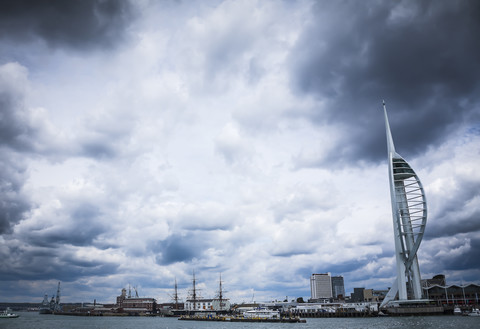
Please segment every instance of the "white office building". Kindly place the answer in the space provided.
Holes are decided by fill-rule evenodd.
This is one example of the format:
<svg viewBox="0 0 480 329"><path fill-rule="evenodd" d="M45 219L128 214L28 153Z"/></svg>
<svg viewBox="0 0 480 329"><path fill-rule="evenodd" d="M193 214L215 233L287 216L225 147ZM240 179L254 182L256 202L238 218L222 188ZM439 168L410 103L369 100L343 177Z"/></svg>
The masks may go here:
<svg viewBox="0 0 480 329"><path fill-rule="evenodd" d="M332 282L330 273L326 273L324 274L312 274L310 281L311 289L311 299L314 300L332 298Z"/></svg>

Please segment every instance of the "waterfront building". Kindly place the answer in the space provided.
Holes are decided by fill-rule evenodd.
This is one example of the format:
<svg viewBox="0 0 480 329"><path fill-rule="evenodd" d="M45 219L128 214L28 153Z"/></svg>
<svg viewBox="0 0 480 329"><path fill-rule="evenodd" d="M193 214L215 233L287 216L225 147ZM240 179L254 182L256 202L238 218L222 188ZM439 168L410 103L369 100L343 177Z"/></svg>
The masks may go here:
<svg viewBox="0 0 480 329"><path fill-rule="evenodd" d="M202 311L209 310L207 311L213 310L213 306L212 305L213 299L198 298L196 299L187 299L185 303L184 309L188 311Z"/></svg>
<svg viewBox="0 0 480 329"><path fill-rule="evenodd" d="M434 300L441 304L456 305L479 305L480 301L480 285L471 283L472 284L460 285L434 285L423 288L425 292L425 296L430 300Z"/></svg>
<svg viewBox="0 0 480 329"><path fill-rule="evenodd" d="M156 301L154 298L146 297L138 297L137 293L135 297L131 297L130 293L127 297L126 288L123 288L120 296L117 296L116 303L116 308L121 311L128 313L150 313L154 311L156 303Z"/></svg>
<svg viewBox="0 0 480 329"><path fill-rule="evenodd" d="M332 287L332 294L333 298L337 299L339 298L344 299L345 297L344 279L343 276L333 276L331 277Z"/></svg>
<svg viewBox="0 0 480 329"><path fill-rule="evenodd" d="M351 294L351 298L350 301L353 302L357 303L362 302L367 302L376 303L381 302L384 300L385 296L388 292L388 290L364 289L366 288L354 288L354 292Z"/></svg>
<svg viewBox="0 0 480 329"><path fill-rule="evenodd" d="M330 273L326 273L324 274L312 274L310 279L311 293L311 300L327 299L333 297L332 292L332 282Z"/></svg>
<svg viewBox="0 0 480 329"><path fill-rule="evenodd" d="M356 303L365 301L364 300L364 292L365 288L354 288L354 290L352 294L351 292L351 297L350 301Z"/></svg>
<svg viewBox="0 0 480 329"><path fill-rule="evenodd" d="M230 303L229 299L222 298L221 300L218 298L210 299L200 298L194 299L196 300L191 299L187 299L183 308L188 311L226 311L230 310Z"/></svg>
<svg viewBox="0 0 480 329"><path fill-rule="evenodd" d="M394 300L405 301L412 299L418 300L422 298L422 291L420 271L418 263L417 254L421 241L423 237L427 218L427 206L426 199L422 184L414 171L410 166L395 150L387 115L385 103L383 103L387 142L389 178L394 237L396 263L397 271L396 280L390 289L381 306L386 306L389 302Z"/></svg>

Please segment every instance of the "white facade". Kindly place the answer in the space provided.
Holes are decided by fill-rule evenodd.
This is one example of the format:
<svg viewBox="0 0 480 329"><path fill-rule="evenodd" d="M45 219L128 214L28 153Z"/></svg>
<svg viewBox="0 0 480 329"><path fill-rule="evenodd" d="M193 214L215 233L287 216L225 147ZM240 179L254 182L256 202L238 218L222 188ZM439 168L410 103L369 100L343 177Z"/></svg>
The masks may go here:
<svg viewBox="0 0 480 329"><path fill-rule="evenodd" d="M190 300L190 299L185 302L184 309L190 311L204 311L208 310L209 311L213 310L213 308L212 304L213 300L211 299L202 299Z"/></svg>
<svg viewBox="0 0 480 329"><path fill-rule="evenodd" d="M188 299L184 305L184 309L190 311L219 311L230 310L230 303L228 299L222 299L220 304L220 299L195 299L197 300Z"/></svg>
<svg viewBox="0 0 480 329"><path fill-rule="evenodd" d="M332 298L332 284L330 272L325 274L312 274L310 281L311 291L311 298L315 300L323 298Z"/></svg>

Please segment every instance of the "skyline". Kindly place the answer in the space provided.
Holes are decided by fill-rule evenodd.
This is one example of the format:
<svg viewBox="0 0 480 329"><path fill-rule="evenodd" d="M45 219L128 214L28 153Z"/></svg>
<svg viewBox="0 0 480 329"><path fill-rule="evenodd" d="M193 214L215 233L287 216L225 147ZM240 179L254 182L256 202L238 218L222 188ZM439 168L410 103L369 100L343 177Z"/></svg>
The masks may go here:
<svg viewBox="0 0 480 329"><path fill-rule="evenodd" d="M229 298L234 302L249 301L254 293L258 301L310 296L310 274L330 272L344 277L347 295L355 287L385 289L391 286L396 275L388 176L387 150L381 100L386 102L395 147L422 180L428 204L428 219L418 257L422 280L443 272L450 283L480 282L480 173L475 169L480 158L480 46L478 42L480 3L473 1L196 1L48 1L8 1L0 1L0 293L6 302L41 302L45 293L51 295L61 281L63 301L112 301L127 285L137 286L139 293L167 303L177 279L179 290L189 289L194 270L202 295L214 297L220 272Z"/></svg>

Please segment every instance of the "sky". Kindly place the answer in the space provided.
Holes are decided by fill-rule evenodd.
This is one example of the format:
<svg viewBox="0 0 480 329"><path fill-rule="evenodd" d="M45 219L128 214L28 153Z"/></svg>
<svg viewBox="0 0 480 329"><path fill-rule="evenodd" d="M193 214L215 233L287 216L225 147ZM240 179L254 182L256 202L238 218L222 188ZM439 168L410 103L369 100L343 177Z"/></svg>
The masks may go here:
<svg viewBox="0 0 480 329"><path fill-rule="evenodd" d="M288 1L266 0L212 1L2 0L0 10L0 302L41 302L44 294L52 295L61 281L63 302L94 301L112 304L123 288L136 287L139 295L157 298L157 302L171 302L176 279L182 301L187 297L195 273L199 295L210 299L217 294L221 274L225 296L233 302L267 301L310 297L309 277L313 272L344 276L347 295L356 287L385 289L391 286L396 274L385 133L382 100L386 105L396 150L414 168L424 186L428 204L428 221L418 256L422 279L445 273L448 284L480 283L480 83L480 3L476 1Z"/></svg>

